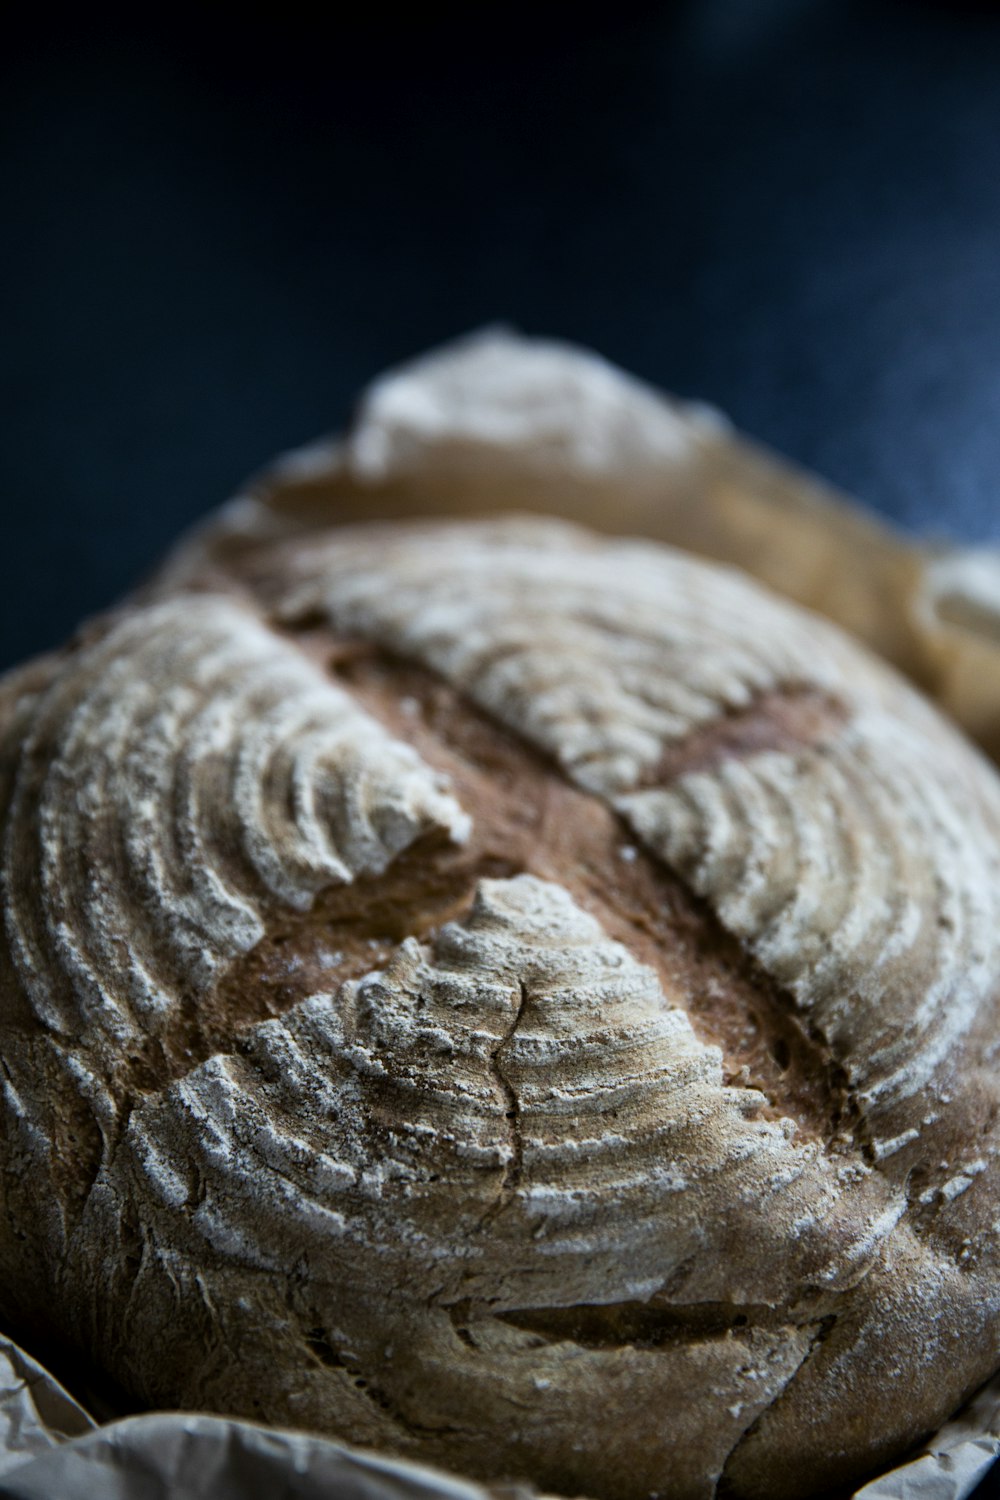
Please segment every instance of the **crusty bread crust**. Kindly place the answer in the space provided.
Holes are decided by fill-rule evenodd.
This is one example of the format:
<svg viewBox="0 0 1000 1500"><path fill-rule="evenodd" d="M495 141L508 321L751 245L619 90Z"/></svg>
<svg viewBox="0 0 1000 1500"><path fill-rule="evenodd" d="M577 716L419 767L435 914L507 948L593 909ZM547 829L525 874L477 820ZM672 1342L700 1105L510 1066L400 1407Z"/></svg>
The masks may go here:
<svg viewBox="0 0 1000 1500"><path fill-rule="evenodd" d="M93 623L72 645L0 682L0 993L5 1125L0 1253L3 1315L24 1334L87 1350L137 1403L192 1406L314 1428L475 1474L612 1499L831 1494L906 1450L996 1367L999 1298L996 1045L1000 988L1000 783L988 764L903 683L834 629L732 574L649 543L609 542L560 523L504 517L491 522L381 524L258 545Z"/></svg>

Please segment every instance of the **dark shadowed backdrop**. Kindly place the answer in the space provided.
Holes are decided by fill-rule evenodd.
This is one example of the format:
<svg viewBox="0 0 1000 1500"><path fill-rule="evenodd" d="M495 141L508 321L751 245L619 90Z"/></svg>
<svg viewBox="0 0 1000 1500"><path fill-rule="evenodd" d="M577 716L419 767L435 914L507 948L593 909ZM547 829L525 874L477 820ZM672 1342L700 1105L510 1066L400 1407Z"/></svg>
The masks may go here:
<svg viewBox="0 0 1000 1500"><path fill-rule="evenodd" d="M147 569L170 538L277 451L343 422L357 388L386 365L492 318L584 342L672 391L718 403L744 428L908 525L972 539L1000 533L1000 15L994 9L897 0L712 0L651 4L619 0L600 21L582 22L579 7L437 6L394 20L379 4L345 21L275 5L268 16L98 19L24 8L4 37L2 65L0 387L4 435L0 481L6 566L0 598L0 666L48 645Z"/></svg>

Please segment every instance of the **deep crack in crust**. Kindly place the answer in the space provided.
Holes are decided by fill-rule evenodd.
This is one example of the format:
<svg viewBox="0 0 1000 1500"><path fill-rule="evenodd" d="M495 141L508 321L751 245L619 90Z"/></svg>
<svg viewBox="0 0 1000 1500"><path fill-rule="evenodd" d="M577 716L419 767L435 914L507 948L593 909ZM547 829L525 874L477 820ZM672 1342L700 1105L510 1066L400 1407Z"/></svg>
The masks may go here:
<svg viewBox="0 0 1000 1500"><path fill-rule="evenodd" d="M414 744L426 761L446 773L462 805L478 809L469 843L459 850L440 842L410 874L409 911L420 908L421 878L440 882L449 869L466 871L465 905L481 875L528 873L561 884L603 927L658 973L670 1002L681 1005L704 1040L722 1046L729 1080L761 1090L771 1102L775 1118L789 1114L809 1133L821 1132L829 1143L852 1135L855 1113L844 1074L825 1044L806 1030L790 1001L680 880L636 843L630 830L598 799L573 787L556 766L484 713L434 673L363 640L334 640L328 630L314 629L292 638L348 685L355 697L394 733ZM781 706L803 697L795 687L787 697L773 693L754 712L755 740L789 744L791 737ZM419 922L412 930L418 934L429 929Z"/></svg>
<svg viewBox="0 0 1000 1500"><path fill-rule="evenodd" d="M77 1142L53 1171L70 1205L71 1261L104 1233L111 1281L87 1294L126 1311L112 1340L80 1318L83 1341L95 1339L151 1398L172 1401L183 1347L153 1372L133 1352L131 1325L155 1335L168 1317L158 1263L181 1306L202 1305L200 1332L187 1312L181 1342L204 1341L194 1396L202 1404L334 1428L477 1473L495 1472L486 1406L471 1426L451 1419L492 1362L499 1374L481 1393L499 1406L506 1465L553 1488L630 1496L672 1474L677 1494L795 1492L808 1469L776 1479L772 1454L803 1449L802 1412L852 1373L851 1350L866 1339L913 1344L913 1306L929 1323L949 1302L936 1283L972 1275L984 1252L950 1204L984 1185L985 1166L973 1161L967 1182L869 1125L870 1100L819 1023L712 912L713 890L678 844L679 879L591 790L576 789L557 763L468 701L477 684L462 667L459 686L370 637L337 634L321 610L280 608L287 641L449 782L459 806L475 813L468 842L455 843L439 780L420 783L432 826L414 825L380 868L353 870L349 883L322 884L298 913L278 901L265 904L257 940L230 954L210 984L180 997L167 1026L137 1033L107 1067L117 1117L90 1112L56 1065L51 1138ZM370 1141L339 1139L337 1202L356 1213L380 1160L416 1174L408 1191L435 1201L440 1174L420 1178L420 1156L400 1152L391 1121L411 1119L398 1086L427 1073L429 1029L413 1031L408 1006L432 1013L471 940L490 973L507 890L522 876L561 887L599 926L572 940L589 947L603 931L656 974L664 999L689 1015L700 1042L670 1032L678 1057L692 1044L708 1110L734 1111L733 1136L779 1154L810 1189L834 1267L824 1269L814 1250L789 1247L790 1265L774 1272L793 1219L769 1226L735 1214L752 1231L749 1257L715 1219L747 1186L700 1201L698 1183L670 1184L720 1264L706 1267L692 1249L631 1297L619 1283L638 1250L608 1261L599 1301L568 1271L529 1306L487 1264L494 1251L541 1237L551 1257L559 1238L525 1207L544 1190L545 1102L530 1069L556 991L553 977L526 980L531 948L517 951L486 1040L472 1038L466 1061L481 1093L483 1175L452 1164L471 1197L453 1232L468 1239L470 1264L399 1301L410 1271L338 1303L335 1284L356 1274L347 1258L319 1268L304 1249L276 1306L249 1249L234 1253L208 1224L221 1205L218 1162L202 1152L201 1125L178 1153L176 1132L201 1119L295 1204L304 1187L302 1154L327 1145L286 1135L339 1108L336 1090L322 1106L326 1053L341 1091L364 1084ZM633 795L720 776L758 758L825 754L851 732L852 707L836 690L792 672L667 745L632 782ZM611 1413L595 1449L542 1437L573 1419L544 1396L568 1361L587 1375L574 1398L587 1409L600 1389ZM937 1134L943 1154L976 1129L992 1152L996 1089L970 1072L964 1098ZM890 1457L901 1440L859 1431L806 1482L846 1483L863 1454ZM229 1366L246 1351L246 1391L268 1392L279 1362L277 1405L234 1393ZM274 1346L265 1361L238 1311L242 1297L269 1327ZM968 1337L967 1369L988 1367L989 1311ZM683 1407L702 1381L716 1431L687 1425ZM858 1200L841 1224L828 1204L835 1169ZM641 1029L652 1024L645 978L630 968ZM662 1414L635 1413L652 1397L677 1414L678 1432L664 1439ZM61 1044L20 1040L44 1072ZM793 1116L803 1148L780 1145L775 1122ZM481 658L487 678L517 656L508 645ZM910 1184L911 1209L890 1241L900 1211L891 1183ZM160 1205L142 1199L142 1171L160 1172ZM7 1021L17 1025L17 983L2 974ZM297 1350L317 1373L307 1389L294 1386ZM957 1387L923 1410L929 1426L955 1401ZM655 1363L691 1355L679 1383ZM759 1301L725 1275L760 1276ZM382 1336L414 1345L402 1359L377 1346ZM726 1089L703 1042L723 1047ZM746 1369L761 1381L758 1403L745 1404ZM622 814L646 835L652 826L625 800ZM969 1031L968 1055L992 1020L992 1011ZM163 1210L163 1202L192 1221L191 1236ZM316 1059L317 1077L297 1072L299 1056ZM421 1302L432 1319L425 1330L412 1323ZM414 1124L445 1139L440 1120ZM667 1235L686 1234L681 1208ZM571 1057L586 1038L561 1038ZM741 1349L744 1374L725 1363ZM223 1098L230 1122L211 1115Z"/></svg>
<svg viewBox="0 0 1000 1500"><path fill-rule="evenodd" d="M511 1137L509 1160L503 1174L496 1203L488 1212L487 1218L495 1212L500 1212L518 1188L522 1176L524 1151L521 1127L521 1108L519 1096L505 1069L505 1059L529 1002L527 987L522 982L519 987L519 997L510 1028L490 1053L490 1070L503 1096L505 1107L504 1115L510 1127Z"/></svg>

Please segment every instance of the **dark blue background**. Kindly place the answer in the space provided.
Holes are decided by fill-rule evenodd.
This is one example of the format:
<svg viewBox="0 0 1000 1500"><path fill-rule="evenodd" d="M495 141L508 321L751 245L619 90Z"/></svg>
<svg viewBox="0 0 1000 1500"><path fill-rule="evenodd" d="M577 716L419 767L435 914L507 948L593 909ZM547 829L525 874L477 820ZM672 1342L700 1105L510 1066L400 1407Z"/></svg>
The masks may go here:
<svg viewBox="0 0 1000 1500"><path fill-rule="evenodd" d="M707 0L655 5L618 0L601 21L583 23L579 7L446 6L393 23L379 6L340 24L307 20L286 4L264 19L106 20L27 9L3 39L0 310L4 580L0 596L0 666L52 643L149 567L171 537L276 452L343 422L357 388L387 364L493 318L582 341L670 390L718 403L745 429L915 528L977 539L1000 534L1000 17L993 10L886 0Z"/></svg>
<svg viewBox="0 0 1000 1500"><path fill-rule="evenodd" d="M718 403L739 425L911 527L971 539L1000 537L1000 19L993 8L880 0L705 0L656 5L619 0L595 23L578 6L447 5L394 22L381 7L323 26L284 4L265 19L198 19L173 9L168 23L23 10L2 39L0 181L4 218L0 288L3 585L0 591L0 666L54 643L148 568L173 536L273 454L343 422L357 389L384 366L491 319L581 341L677 393Z"/></svg>

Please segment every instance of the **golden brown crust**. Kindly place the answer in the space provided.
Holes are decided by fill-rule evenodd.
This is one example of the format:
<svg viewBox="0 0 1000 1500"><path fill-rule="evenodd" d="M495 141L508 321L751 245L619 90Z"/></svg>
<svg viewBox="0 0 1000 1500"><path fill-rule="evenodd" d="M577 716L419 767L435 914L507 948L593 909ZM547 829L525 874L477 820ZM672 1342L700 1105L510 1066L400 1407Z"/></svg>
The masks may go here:
<svg viewBox="0 0 1000 1500"><path fill-rule="evenodd" d="M988 767L906 688L834 631L732 576L654 547L604 543L569 527L518 520L346 530L242 551L231 567L99 622L71 649L0 683L3 941L0 946L5 1140L0 1265L9 1319L90 1350L138 1401L199 1406L323 1429L480 1475L528 1477L548 1489L610 1497L798 1494L846 1484L935 1426L993 1366L997 1326L997 1092L990 1053L1000 984L1000 789Z"/></svg>

